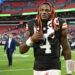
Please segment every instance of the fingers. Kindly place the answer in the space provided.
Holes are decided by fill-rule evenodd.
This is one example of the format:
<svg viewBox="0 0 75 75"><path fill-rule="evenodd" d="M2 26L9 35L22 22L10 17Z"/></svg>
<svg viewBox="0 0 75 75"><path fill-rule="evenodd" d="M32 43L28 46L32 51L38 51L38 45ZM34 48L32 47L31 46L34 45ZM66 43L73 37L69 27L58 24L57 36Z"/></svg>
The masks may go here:
<svg viewBox="0 0 75 75"><path fill-rule="evenodd" d="M35 41L39 41L43 39L43 33L41 32L37 32L35 33L34 33L32 37L31 36L32 41L37 42Z"/></svg>
<svg viewBox="0 0 75 75"><path fill-rule="evenodd" d="M38 32L35 34L39 37L43 37L43 33L42 32Z"/></svg>

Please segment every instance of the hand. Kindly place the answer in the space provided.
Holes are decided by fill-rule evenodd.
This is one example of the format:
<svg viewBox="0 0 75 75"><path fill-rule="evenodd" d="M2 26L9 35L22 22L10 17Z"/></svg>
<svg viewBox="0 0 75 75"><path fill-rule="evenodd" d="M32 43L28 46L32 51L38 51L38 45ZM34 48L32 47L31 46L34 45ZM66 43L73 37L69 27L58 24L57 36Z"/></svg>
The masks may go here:
<svg viewBox="0 0 75 75"><path fill-rule="evenodd" d="M33 34L31 38L31 41L36 42L43 40L43 33L41 32L37 32Z"/></svg>

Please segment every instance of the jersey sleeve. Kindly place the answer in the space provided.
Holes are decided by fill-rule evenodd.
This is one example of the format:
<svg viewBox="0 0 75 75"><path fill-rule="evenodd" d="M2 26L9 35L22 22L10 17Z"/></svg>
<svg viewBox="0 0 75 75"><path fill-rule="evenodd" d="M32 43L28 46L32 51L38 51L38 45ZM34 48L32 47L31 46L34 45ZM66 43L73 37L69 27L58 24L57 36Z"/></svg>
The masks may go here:
<svg viewBox="0 0 75 75"><path fill-rule="evenodd" d="M58 17L54 19L55 24L58 29L62 28L63 29L67 29L67 24L65 20L61 18Z"/></svg>
<svg viewBox="0 0 75 75"><path fill-rule="evenodd" d="M65 21L62 25L62 29L67 29L67 23Z"/></svg>
<svg viewBox="0 0 75 75"><path fill-rule="evenodd" d="M67 29L68 28L67 25L66 21L64 19L60 18L59 19L59 23L61 27L62 25L62 29Z"/></svg>

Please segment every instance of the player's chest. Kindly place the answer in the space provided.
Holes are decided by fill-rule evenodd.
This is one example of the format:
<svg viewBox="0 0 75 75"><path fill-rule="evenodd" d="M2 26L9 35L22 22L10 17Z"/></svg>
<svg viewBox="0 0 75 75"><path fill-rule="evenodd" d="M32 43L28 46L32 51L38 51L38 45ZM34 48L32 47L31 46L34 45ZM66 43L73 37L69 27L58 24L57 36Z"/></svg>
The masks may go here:
<svg viewBox="0 0 75 75"><path fill-rule="evenodd" d="M42 25L42 29L43 35L46 39L47 38L50 36L54 36L55 34L54 35L55 31L56 30L54 30L52 25L50 20L46 25ZM40 31L40 27L38 26L34 26L33 29L34 34L35 33Z"/></svg>

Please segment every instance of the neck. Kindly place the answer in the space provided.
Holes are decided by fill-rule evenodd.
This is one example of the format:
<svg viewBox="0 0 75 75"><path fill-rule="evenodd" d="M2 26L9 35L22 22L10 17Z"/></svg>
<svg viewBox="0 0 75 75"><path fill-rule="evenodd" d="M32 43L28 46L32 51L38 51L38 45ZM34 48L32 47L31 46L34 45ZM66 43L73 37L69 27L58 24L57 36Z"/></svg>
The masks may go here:
<svg viewBox="0 0 75 75"><path fill-rule="evenodd" d="M48 20L41 20L43 25L47 25Z"/></svg>

